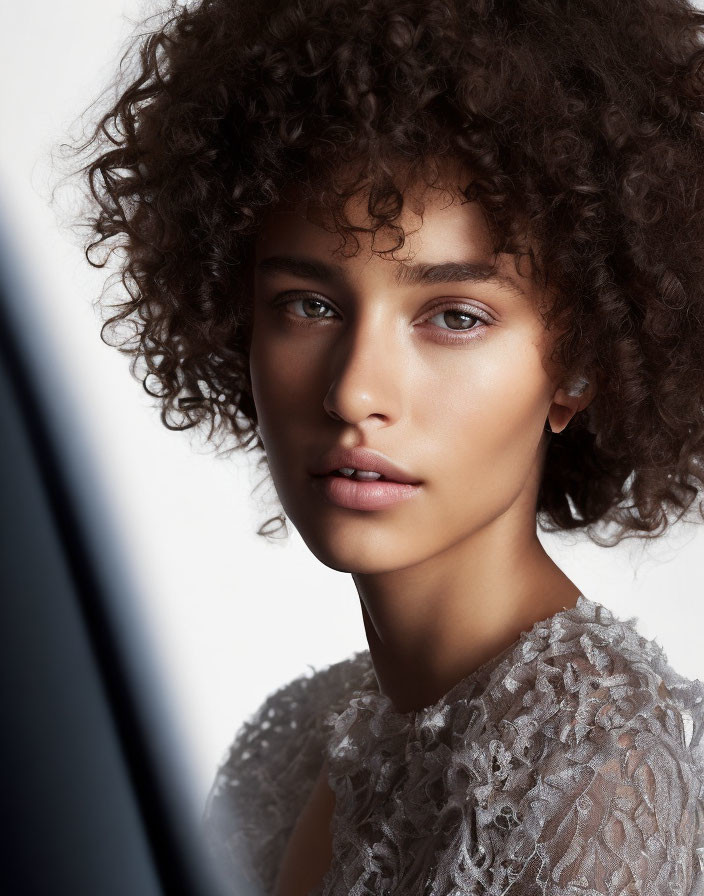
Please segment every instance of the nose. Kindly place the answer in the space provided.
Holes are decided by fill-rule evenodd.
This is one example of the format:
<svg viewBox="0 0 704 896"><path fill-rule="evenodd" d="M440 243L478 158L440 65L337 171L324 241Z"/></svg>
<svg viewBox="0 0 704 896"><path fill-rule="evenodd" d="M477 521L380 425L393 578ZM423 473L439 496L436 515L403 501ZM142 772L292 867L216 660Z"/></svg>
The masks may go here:
<svg viewBox="0 0 704 896"><path fill-rule="evenodd" d="M381 424L388 425L394 422L400 415L403 372L402 348L399 341L395 342L389 323L382 320L380 315L375 315L373 320L358 321L356 325L351 325L334 345L331 366L331 381L323 403L324 408L333 419L356 425L368 420L374 420Z"/></svg>

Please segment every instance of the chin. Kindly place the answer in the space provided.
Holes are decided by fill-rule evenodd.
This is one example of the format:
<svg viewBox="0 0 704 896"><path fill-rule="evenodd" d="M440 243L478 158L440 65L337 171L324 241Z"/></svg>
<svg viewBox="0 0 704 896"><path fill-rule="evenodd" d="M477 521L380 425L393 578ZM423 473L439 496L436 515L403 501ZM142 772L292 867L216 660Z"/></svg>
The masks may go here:
<svg viewBox="0 0 704 896"><path fill-rule="evenodd" d="M402 538L397 532L386 538L378 532L368 531L354 535L347 527L341 525L334 528L330 526L324 531L312 531L315 527L299 527L292 521L304 542L313 555L327 567L340 572L359 574L380 574L413 565L421 558L412 555L412 546L407 538Z"/></svg>

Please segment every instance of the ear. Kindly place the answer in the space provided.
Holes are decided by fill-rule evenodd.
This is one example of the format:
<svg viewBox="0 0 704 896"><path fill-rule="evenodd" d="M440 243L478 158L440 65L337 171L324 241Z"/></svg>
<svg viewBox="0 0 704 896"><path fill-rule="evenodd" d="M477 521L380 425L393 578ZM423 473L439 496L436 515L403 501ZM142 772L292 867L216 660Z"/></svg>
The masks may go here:
<svg viewBox="0 0 704 896"><path fill-rule="evenodd" d="M594 397L597 391L596 382L587 382L583 377L570 387L559 387L555 393L548 414L547 420L553 433L562 432L575 414L587 407Z"/></svg>

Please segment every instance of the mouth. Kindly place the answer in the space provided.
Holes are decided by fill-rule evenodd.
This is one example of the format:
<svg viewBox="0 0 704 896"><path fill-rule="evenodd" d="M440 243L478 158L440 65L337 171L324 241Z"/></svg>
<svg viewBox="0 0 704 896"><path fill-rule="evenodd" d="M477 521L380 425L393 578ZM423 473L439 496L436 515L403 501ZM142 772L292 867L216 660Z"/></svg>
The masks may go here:
<svg viewBox="0 0 704 896"><path fill-rule="evenodd" d="M398 481L388 478L382 474L378 474L372 478L366 478L358 475L358 471L356 471L351 475L345 474L337 470L332 470L327 473L319 474L311 474L319 478L322 478L328 476L334 476L340 478L354 481L371 482L385 481L390 482L396 482Z"/></svg>
<svg viewBox="0 0 704 896"><path fill-rule="evenodd" d="M369 511L388 509L417 495L421 490L421 483L403 483L387 479L383 476L373 479L358 479L343 474L338 471L331 471L325 474L311 474L314 488L332 505L350 510Z"/></svg>
<svg viewBox="0 0 704 896"><path fill-rule="evenodd" d="M349 449L337 445L330 449L313 463L308 472L321 479L338 479L357 482L389 482L414 485L420 484L419 480L403 465L396 462L377 450L359 446Z"/></svg>

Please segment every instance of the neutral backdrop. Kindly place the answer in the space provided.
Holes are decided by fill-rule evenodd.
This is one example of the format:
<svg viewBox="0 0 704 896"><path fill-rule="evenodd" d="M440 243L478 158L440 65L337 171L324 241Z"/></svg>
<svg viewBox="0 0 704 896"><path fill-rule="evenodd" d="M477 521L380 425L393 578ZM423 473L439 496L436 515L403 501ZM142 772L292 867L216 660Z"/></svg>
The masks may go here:
<svg viewBox="0 0 704 896"><path fill-rule="evenodd" d="M80 115L112 79L127 39L146 15L160 6L135 0L71 0L59 4L26 0L6 7L0 37L0 197L11 222L16 254L33 286L33 314L50 347L55 374L76 410L76 439L85 439L101 473L101 486L140 586L134 598L183 745L195 800L204 801L216 767L239 725L273 689L294 677L343 658L366 646L358 598L349 575L327 569L310 554L294 530L288 541L273 544L255 535L256 527L277 509L270 490L251 491L262 477L251 456L219 458L192 433L174 433L163 427L152 400L129 374L128 359L99 340L100 318L91 304L102 288L104 274L87 266L77 236L65 226L73 198L66 188L50 203L59 143L81 127ZM655 545L633 543L606 550L580 538L541 537L550 553L587 596L604 604L623 617L636 615L643 635L658 638L673 666L684 675L704 679L704 661L696 648L701 645L703 619L704 526L682 526Z"/></svg>

